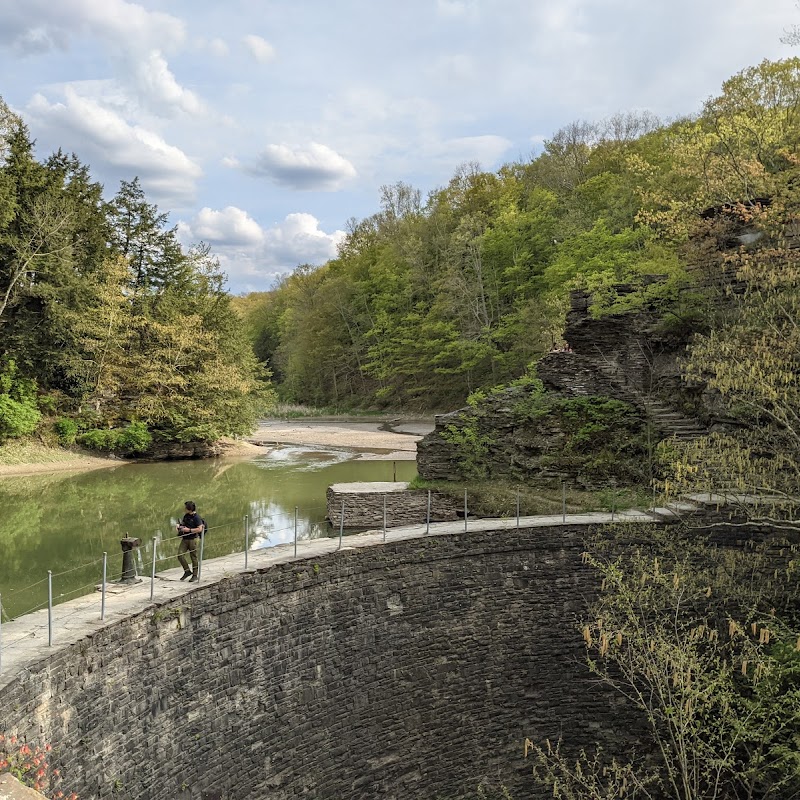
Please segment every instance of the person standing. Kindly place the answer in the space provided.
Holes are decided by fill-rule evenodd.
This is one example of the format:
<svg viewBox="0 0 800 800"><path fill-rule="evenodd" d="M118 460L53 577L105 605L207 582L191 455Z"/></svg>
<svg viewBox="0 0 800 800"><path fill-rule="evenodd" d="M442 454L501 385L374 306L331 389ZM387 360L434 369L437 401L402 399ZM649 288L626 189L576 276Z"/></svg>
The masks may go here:
<svg viewBox="0 0 800 800"><path fill-rule="evenodd" d="M181 538L177 557L185 572L180 580L190 579L190 582L198 582L198 566L197 545L199 537L203 531L203 521L196 511L196 504L192 501L186 501L184 505L185 513L177 526L177 531ZM185 554L188 550L193 568L190 570Z"/></svg>

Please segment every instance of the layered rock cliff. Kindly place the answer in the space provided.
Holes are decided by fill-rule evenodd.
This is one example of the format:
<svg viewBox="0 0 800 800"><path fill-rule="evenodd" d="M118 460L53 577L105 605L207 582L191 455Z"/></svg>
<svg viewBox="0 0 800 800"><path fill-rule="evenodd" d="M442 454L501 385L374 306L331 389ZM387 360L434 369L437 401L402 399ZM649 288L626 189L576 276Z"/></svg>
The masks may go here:
<svg viewBox="0 0 800 800"><path fill-rule="evenodd" d="M436 429L418 444L419 475L430 480L461 480L481 477L531 481L545 485L565 481L574 485L590 487L619 483L648 482L655 444L665 438L689 439L705 433L709 419L702 402L701 389L689 387L681 381L678 363L686 348L689 333L671 326L651 307L638 312L592 317L589 308L589 296L583 292L573 292L564 337L569 347L547 355L537 364L537 380L529 380L473 402L471 406L436 417Z"/></svg>

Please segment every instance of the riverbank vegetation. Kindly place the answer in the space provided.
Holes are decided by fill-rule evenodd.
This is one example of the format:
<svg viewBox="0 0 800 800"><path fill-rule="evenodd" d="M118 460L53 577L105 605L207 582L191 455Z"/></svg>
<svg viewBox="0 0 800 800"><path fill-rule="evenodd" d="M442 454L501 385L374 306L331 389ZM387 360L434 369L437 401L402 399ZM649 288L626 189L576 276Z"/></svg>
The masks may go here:
<svg viewBox="0 0 800 800"><path fill-rule="evenodd" d="M595 491L580 489L565 485L559 488L548 488L510 481L496 480L489 481L481 480L463 482L427 481L417 476L408 487L412 489L428 489L450 495L457 502L463 499L466 490L468 503L468 515L483 518L515 518L518 504L520 516L575 514L594 512L619 512L627 509L647 507L651 500L646 491L611 487Z"/></svg>
<svg viewBox="0 0 800 800"><path fill-rule="evenodd" d="M676 800L746 800L797 797L800 792L800 758L798 749L800 696L800 620L796 595L797 565L791 547L775 540L747 547L713 548L693 531L617 527L598 533L588 544L584 559L602 578L601 590L582 629L591 674L626 698L631 719L628 733L619 732L625 745L616 755L588 749L576 754L566 739L525 743L525 755L534 763L534 772L553 797L571 800L630 798L672 798Z"/></svg>
<svg viewBox="0 0 800 800"><path fill-rule="evenodd" d="M76 156L57 151L41 162L33 156L33 145L25 124L0 101L0 443L35 434L42 443L68 445L76 442L96 450L135 454L169 441L213 441L224 435L248 433L258 412L272 400L268 373L259 367L225 290L225 279L213 254L202 244L184 251L163 212L148 202L137 179L124 181L110 202L103 199L102 188Z"/></svg>

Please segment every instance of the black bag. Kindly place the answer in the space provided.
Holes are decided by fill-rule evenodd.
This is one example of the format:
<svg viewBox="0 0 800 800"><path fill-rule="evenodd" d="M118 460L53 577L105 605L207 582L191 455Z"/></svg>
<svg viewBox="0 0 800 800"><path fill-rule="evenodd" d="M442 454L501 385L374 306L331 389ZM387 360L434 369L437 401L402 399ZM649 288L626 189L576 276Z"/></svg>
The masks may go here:
<svg viewBox="0 0 800 800"><path fill-rule="evenodd" d="M207 523L206 522L204 518L201 518L201 523L202 529L199 535L201 537L203 537L208 529Z"/></svg>

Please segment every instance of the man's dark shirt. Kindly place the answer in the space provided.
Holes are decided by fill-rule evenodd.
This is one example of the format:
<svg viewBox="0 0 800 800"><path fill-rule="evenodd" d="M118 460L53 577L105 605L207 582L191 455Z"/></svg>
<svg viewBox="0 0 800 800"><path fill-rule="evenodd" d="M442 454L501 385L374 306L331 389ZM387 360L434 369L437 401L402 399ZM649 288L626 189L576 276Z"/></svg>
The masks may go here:
<svg viewBox="0 0 800 800"><path fill-rule="evenodd" d="M183 517L181 521L182 526L193 529L200 528L202 525L201 517L195 512L187 512ZM181 536L185 539L192 539L199 535L198 533L191 532L193 533L182 533Z"/></svg>

